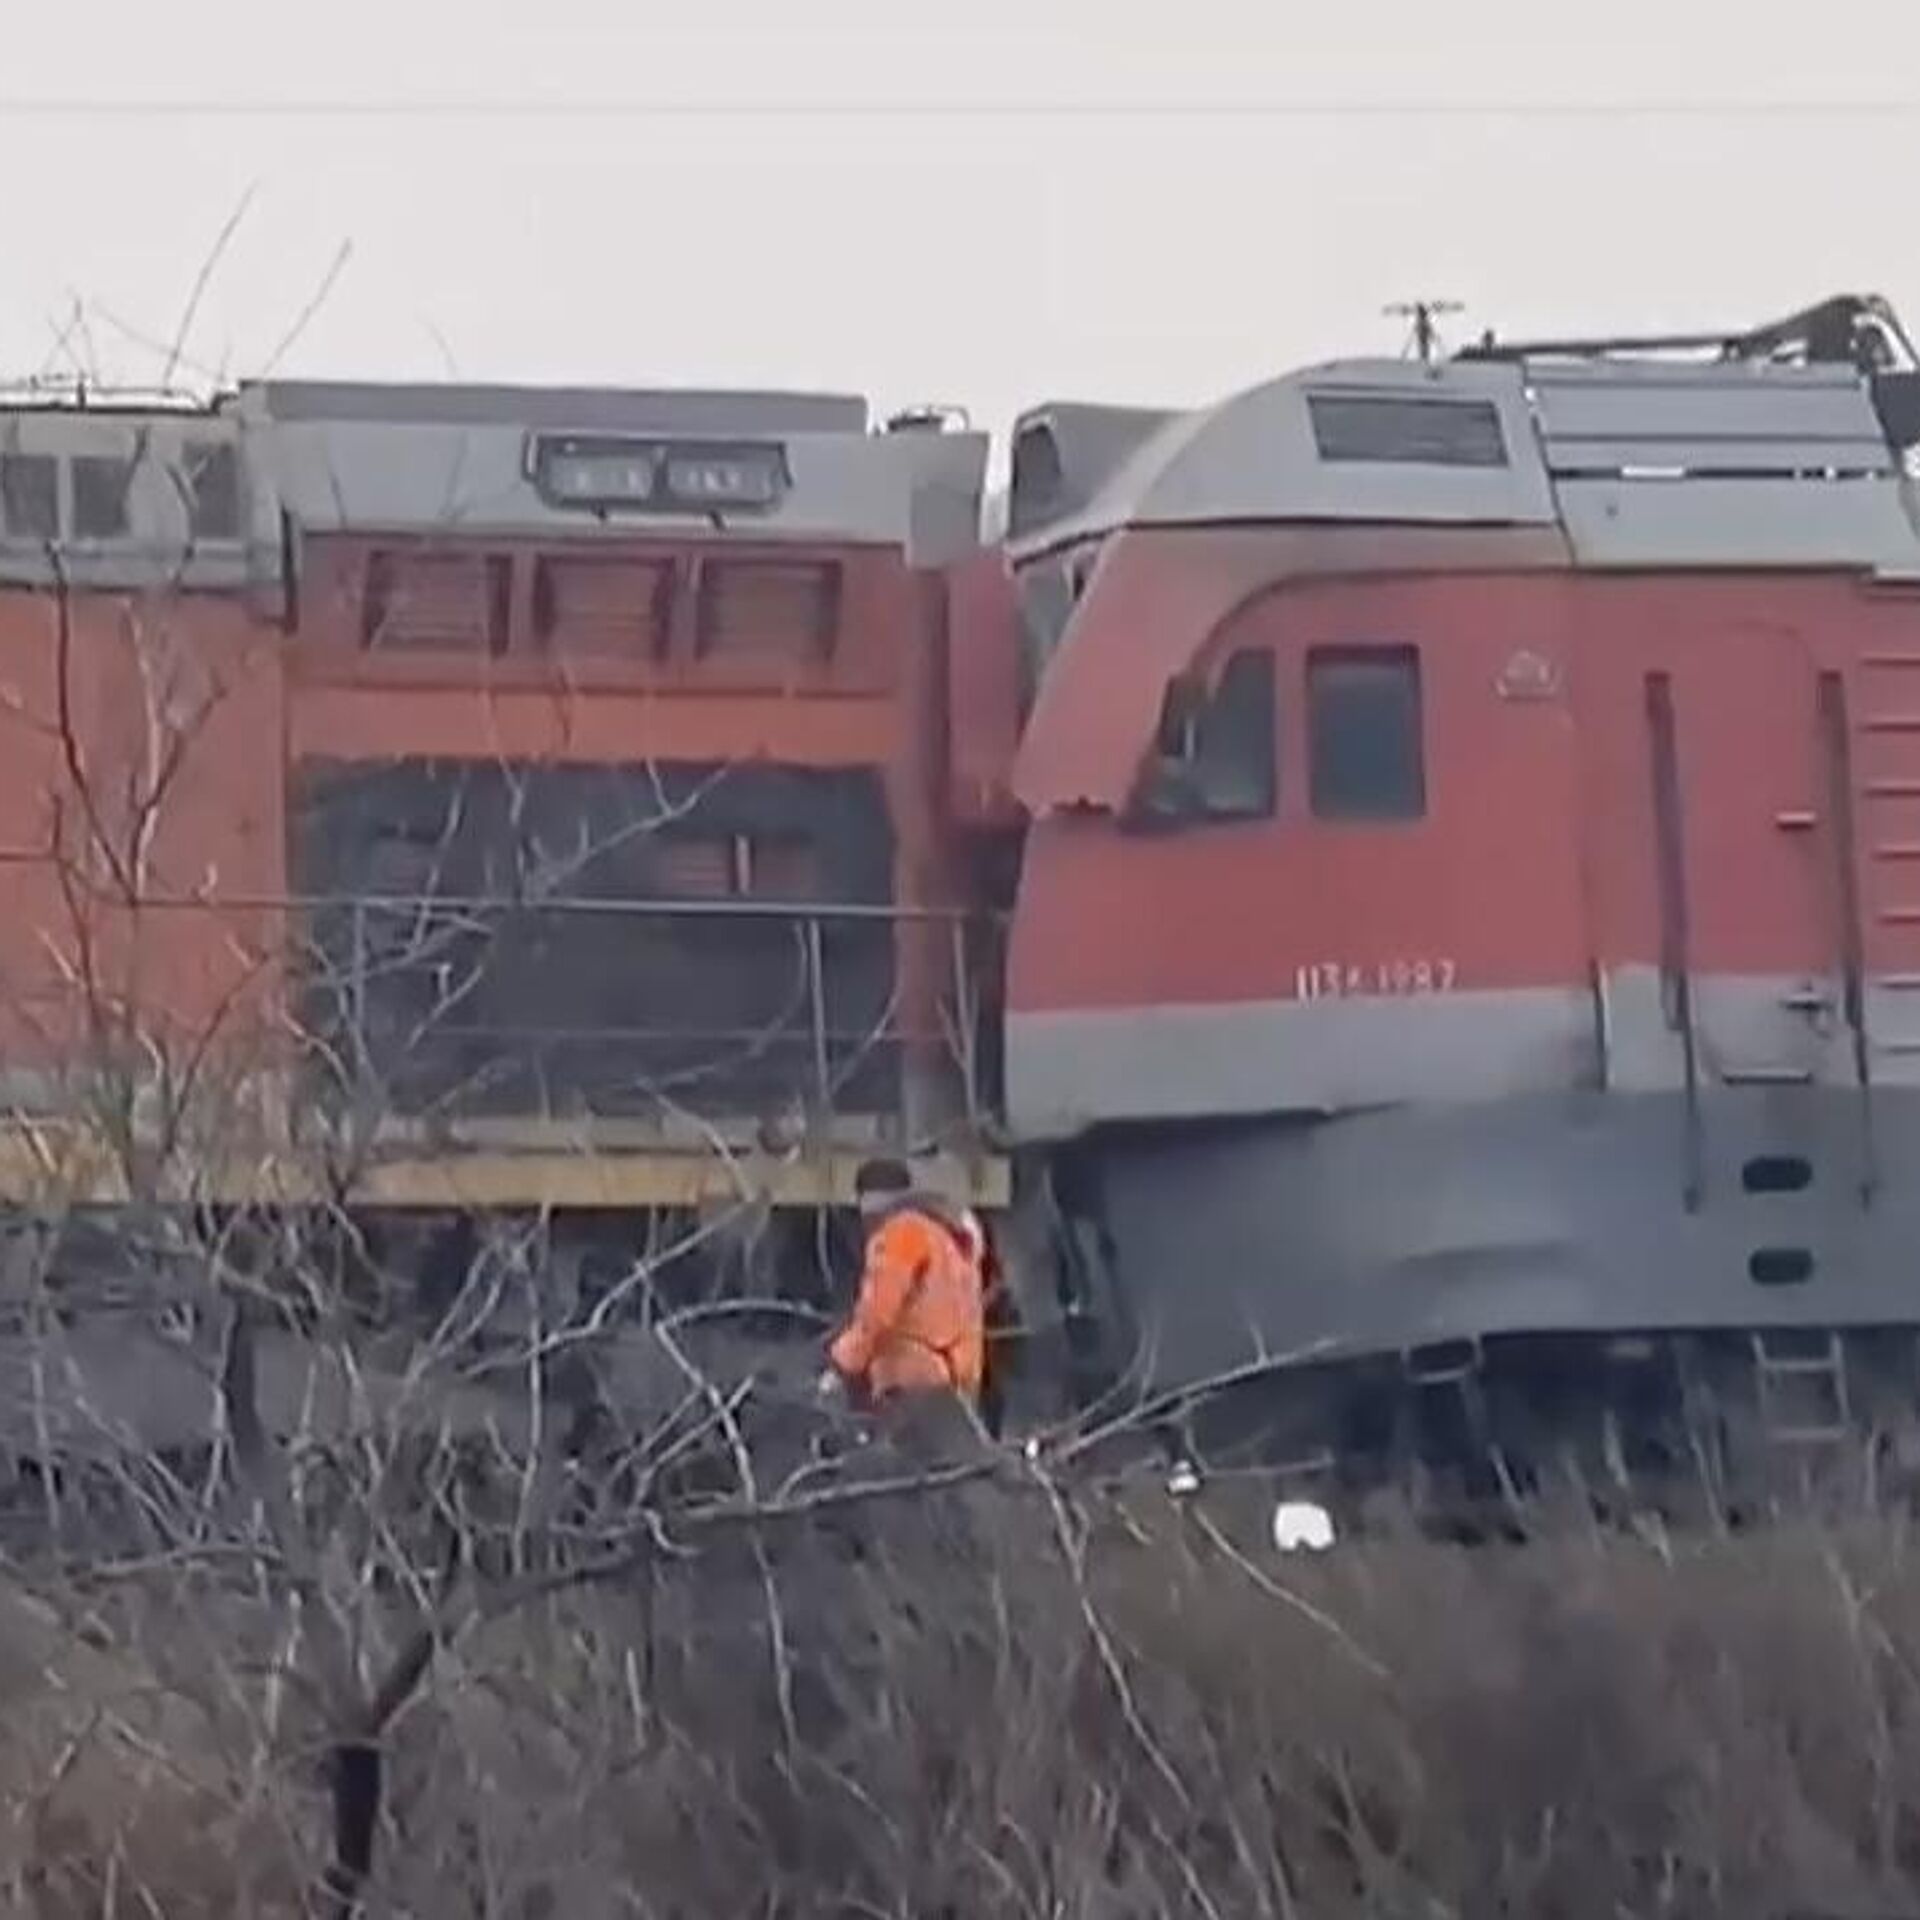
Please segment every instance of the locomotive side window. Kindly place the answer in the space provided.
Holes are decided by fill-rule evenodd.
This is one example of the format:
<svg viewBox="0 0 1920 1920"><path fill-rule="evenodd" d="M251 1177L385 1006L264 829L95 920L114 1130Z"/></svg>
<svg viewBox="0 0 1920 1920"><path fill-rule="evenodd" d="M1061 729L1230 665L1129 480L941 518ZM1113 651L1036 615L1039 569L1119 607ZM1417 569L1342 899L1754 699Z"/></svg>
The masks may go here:
<svg viewBox="0 0 1920 1920"><path fill-rule="evenodd" d="M208 540L235 540L242 533L239 464L236 448L230 443L194 443L185 448L182 475L192 538Z"/></svg>
<svg viewBox="0 0 1920 1920"><path fill-rule="evenodd" d="M1009 531L1017 536L1050 514L1058 500L1064 480L1064 470L1058 438L1052 426L1043 420L1024 425L1015 435L1011 455Z"/></svg>
<svg viewBox="0 0 1920 1920"><path fill-rule="evenodd" d="M52 455L10 453L0 456L0 509L6 533L13 538L58 539L60 530L58 465Z"/></svg>
<svg viewBox="0 0 1920 1920"><path fill-rule="evenodd" d="M1384 395L1314 394L1307 400L1311 425L1321 460L1337 462L1385 462L1474 467L1506 467L1508 458L1498 410L1491 403Z"/></svg>
<svg viewBox="0 0 1920 1920"><path fill-rule="evenodd" d="M71 466L73 525L75 536L84 539L108 539L122 537L128 530L128 498L132 476L131 464L112 456L76 455Z"/></svg>
<svg viewBox="0 0 1920 1920"><path fill-rule="evenodd" d="M1268 649L1244 649L1229 656L1211 692L1191 678L1178 678L1168 687L1158 732L1156 766L1144 797L1144 812L1159 821L1265 818L1274 812L1277 782L1277 745L1274 656Z"/></svg>
<svg viewBox="0 0 1920 1920"><path fill-rule="evenodd" d="M1378 821L1419 819L1426 811L1420 672L1417 650L1410 648L1332 648L1312 650L1307 659L1307 685L1311 807L1319 819Z"/></svg>

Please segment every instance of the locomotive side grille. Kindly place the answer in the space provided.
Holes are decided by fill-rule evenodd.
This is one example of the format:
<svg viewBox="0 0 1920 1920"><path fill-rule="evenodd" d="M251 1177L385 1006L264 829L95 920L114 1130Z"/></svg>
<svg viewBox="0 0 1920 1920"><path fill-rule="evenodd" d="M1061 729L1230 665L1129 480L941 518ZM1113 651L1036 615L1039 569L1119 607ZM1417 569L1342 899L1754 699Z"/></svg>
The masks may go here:
<svg viewBox="0 0 1920 1920"><path fill-rule="evenodd" d="M535 575L535 626L543 645L558 651L627 658L656 657L665 651L669 633L676 573L670 561L617 559L598 556L543 557Z"/></svg>
<svg viewBox="0 0 1920 1920"><path fill-rule="evenodd" d="M701 655L770 663L821 660L832 651L839 615L841 571L837 562L755 561L708 561L701 570L696 644Z"/></svg>
<svg viewBox="0 0 1920 1920"><path fill-rule="evenodd" d="M382 550L368 557L362 611L362 643L371 651L441 650L498 653L505 649L511 600L511 563L505 557L474 554L429 554Z"/></svg>
<svg viewBox="0 0 1920 1920"><path fill-rule="evenodd" d="M788 1114L821 1097L823 1076L839 1115L882 1115L897 1101L901 1043L894 1028L895 928L883 914L845 916L830 908L884 906L890 895L894 845L880 772L693 763L566 765L401 759L374 763L305 762L290 803L291 881L311 906L303 917L302 1018L315 1040L307 1083L320 1104L375 1088L388 1113L453 1119L594 1114L681 1126L689 1113L716 1120Z"/></svg>
<svg viewBox="0 0 1920 1920"><path fill-rule="evenodd" d="M756 839L750 846L749 889L756 898L798 902L821 899L824 889L818 848L806 839Z"/></svg>
<svg viewBox="0 0 1920 1920"><path fill-rule="evenodd" d="M656 893L663 898L688 900L742 898L803 902L823 897L819 850L808 840L796 837L775 838L741 834L727 836L663 834L651 852L649 877Z"/></svg>
<svg viewBox="0 0 1920 1920"><path fill-rule="evenodd" d="M734 892L734 851L732 839L708 836L663 835L652 852L650 877L660 898L692 900L727 898Z"/></svg>

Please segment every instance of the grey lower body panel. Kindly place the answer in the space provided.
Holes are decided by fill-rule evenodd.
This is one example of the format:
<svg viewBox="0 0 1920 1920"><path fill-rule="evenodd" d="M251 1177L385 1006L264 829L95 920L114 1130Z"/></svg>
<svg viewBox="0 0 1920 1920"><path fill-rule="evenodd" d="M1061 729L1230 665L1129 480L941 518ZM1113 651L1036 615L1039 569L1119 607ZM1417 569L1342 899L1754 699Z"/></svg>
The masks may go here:
<svg viewBox="0 0 1920 1920"><path fill-rule="evenodd" d="M1388 1108L1318 1119L1183 1126L1090 1138L1075 1152L1069 1205L1099 1218L1133 1363L1160 1386L1190 1385L1261 1358L1385 1354L1475 1336L1920 1324L1920 1090L1883 1090L1873 1100L1871 1157L1857 1090L1781 1087L1707 1091L1698 1106L1698 1198L1689 1206L1688 1106L1679 1094L1578 1093ZM1876 1159L1881 1181L1864 1192Z"/></svg>
<svg viewBox="0 0 1920 1920"><path fill-rule="evenodd" d="M1025 1139L1066 1139L1092 1125L1270 1114L1276 1107L1332 1114L1399 1103L1446 1106L1600 1088L1621 1094L1682 1091L1687 1057L1658 968L1621 965L1582 985L1291 998L1207 1004L1009 1012L1007 1079L1009 1115ZM1734 1087L1757 1076L1851 1090L1857 1083L1853 1036L1843 1017L1841 983L1817 974L1736 975L1703 973L1693 979L1697 1071L1705 1084ZM1873 1038L1873 1078L1879 1083L1920 1087L1920 988L1881 977L1867 980L1867 1031Z"/></svg>

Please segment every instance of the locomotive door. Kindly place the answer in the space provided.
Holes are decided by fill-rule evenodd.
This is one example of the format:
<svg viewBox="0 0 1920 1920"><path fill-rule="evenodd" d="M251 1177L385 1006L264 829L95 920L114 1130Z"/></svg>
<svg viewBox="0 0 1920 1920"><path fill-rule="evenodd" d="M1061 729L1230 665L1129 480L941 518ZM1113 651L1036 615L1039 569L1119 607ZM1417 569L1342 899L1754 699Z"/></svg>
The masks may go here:
<svg viewBox="0 0 1920 1920"><path fill-rule="evenodd" d="M1848 1026L1834 840L1846 823L1830 819L1834 803L1819 670L1804 636L1789 627L1755 621L1690 632L1645 673L1642 691L1651 794L1651 861L1657 901L1662 1014L1679 1060L1668 1060L1689 1087L1797 1084L1830 1078L1843 1065Z"/></svg>
<svg viewBox="0 0 1920 1920"><path fill-rule="evenodd" d="M1563 1091L1590 1082L1596 1045L1589 924L1582 879L1579 766L1563 627L1565 582L1544 573L1534 577L1426 577L1299 589L1275 602L1273 622L1287 722L1281 832L1268 869L1287 911L1280 942L1300 999L1318 1004L1314 1047L1298 1046L1287 1064L1291 1085L1318 1073L1313 1089L1328 1109L1377 1101L1511 1097ZM1325 1003L1352 1003L1336 1017Z"/></svg>

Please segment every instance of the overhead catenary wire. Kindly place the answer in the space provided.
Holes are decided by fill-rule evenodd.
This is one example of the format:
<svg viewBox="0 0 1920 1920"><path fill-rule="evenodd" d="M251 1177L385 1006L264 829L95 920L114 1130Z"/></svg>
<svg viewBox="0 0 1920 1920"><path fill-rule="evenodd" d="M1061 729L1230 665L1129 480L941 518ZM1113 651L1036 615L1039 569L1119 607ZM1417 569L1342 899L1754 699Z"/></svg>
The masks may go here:
<svg viewBox="0 0 1920 1920"><path fill-rule="evenodd" d="M324 96L298 97L66 95L0 95L0 121L34 119L495 120L582 120L1095 119L1336 120L1345 119L1662 120L1905 119L1920 117L1920 94L1859 98L1760 97L1547 99L1502 97L1447 99L1350 96L1155 100L1139 99L826 98L813 100L645 96L533 97L519 96Z"/></svg>

